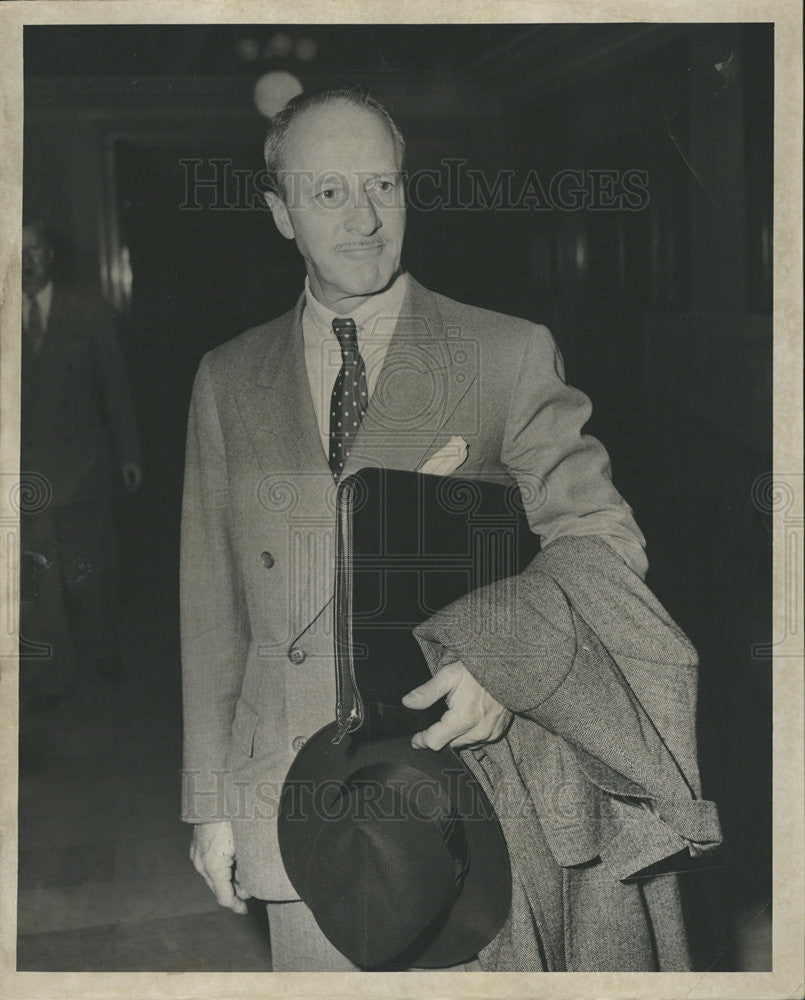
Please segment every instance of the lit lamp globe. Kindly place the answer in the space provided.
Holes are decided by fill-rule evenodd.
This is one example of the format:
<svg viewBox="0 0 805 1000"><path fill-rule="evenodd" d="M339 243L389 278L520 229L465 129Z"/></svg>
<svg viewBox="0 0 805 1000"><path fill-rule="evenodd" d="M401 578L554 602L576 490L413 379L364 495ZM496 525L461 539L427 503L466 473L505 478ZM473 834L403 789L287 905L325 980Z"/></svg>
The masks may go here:
<svg viewBox="0 0 805 1000"><path fill-rule="evenodd" d="M259 78L255 85L254 92L254 99L255 105L260 114L267 118L271 118L285 106L289 100L303 92L302 83L292 74L284 71L272 71Z"/></svg>

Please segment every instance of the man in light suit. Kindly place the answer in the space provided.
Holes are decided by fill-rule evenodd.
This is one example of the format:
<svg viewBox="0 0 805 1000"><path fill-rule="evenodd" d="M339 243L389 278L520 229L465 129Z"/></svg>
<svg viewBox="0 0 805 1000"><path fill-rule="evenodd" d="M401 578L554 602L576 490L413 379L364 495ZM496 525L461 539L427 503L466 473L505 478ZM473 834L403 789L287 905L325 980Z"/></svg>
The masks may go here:
<svg viewBox="0 0 805 1000"><path fill-rule="evenodd" d="M275 971L354 969L323 937L286 877L276 843L276 805L283 779L303 740L334 718L335 690L332 631L334 498L337 481L366 464L413 470L457 436L469 446L459 474L518 482L532 528L545 548L560 539L594 537L628 575L639 582L647 568L642 537L628 506L612 484L607 454L599 442L581 432L591 413L589 399L565 383L562 362L549 331L522 320L463 305L427 290L400 268L406 211L402 191L403 138L385 109L360 92L337 90L297 97L270 123L265 152L273 189L266 196L279 232L295 241L307 268L306 288L292 311L229 342L204 357L196 379L189 421L182 540L182 621L185 738L183 818L194 824L191 858L221 904L243 914L250 895L267 901ZM498 701L447 646L436 659L437 677L405 700L422 707L445 694L450 708L440 722L413 738L415 747L498 745L512 722L512 707Z"/></svg>
<svg viewBox="0 0 805 1000"><path fill-rule="evenodd" d="M75 690L83 664L114 680L121 679L115 632L118 543L111 504L116 489L137 490L141 481L141 459L135 416L112 311L100 297L77 292L54 277L54 243L45 223L37 220L24 224L22 256L23 314L21 408L21 475L41 501L23 508L21 521L23 552L21 627L22 686L32 707L50 707Z"/></svg>

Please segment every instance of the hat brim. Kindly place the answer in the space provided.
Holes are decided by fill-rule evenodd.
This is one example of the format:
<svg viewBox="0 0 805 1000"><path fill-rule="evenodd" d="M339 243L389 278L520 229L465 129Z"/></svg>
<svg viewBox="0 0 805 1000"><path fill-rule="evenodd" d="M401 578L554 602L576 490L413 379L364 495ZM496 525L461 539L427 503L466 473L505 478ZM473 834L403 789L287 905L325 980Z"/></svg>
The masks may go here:
<svg viewBox="0 0 805 1000"><path fill-rule="evenodd" d="M507 918L511 903L511 871L507 846L496 815L480 785L453 750L412 749L410 723L401 732L385 725L373 725L369 718L357 732L346 736L338 746L332 742L337 730L335 722L318 731L302 747L288 772L279 805L278 820L279 847L289 880L304 901L306 896L306 878L313 845L326 817L328 797L337 798L341 783L359 769L388 761L410 765L437 781L447 781L458 817L462 820L469 852L469 866L460 891L448 913L421 934L397 960L400 965L427 968L442 968L469 960L497 934Z"/></svg>

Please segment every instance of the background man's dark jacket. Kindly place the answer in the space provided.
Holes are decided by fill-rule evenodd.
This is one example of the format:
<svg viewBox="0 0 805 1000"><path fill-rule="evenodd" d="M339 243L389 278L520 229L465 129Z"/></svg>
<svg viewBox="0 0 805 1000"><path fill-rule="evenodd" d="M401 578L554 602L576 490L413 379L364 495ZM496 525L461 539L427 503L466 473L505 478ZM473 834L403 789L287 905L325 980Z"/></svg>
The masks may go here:
<svg viewBox="0 0 805 1000"><path fill-rule="evenodd" d="M39 357L27 352L25 335L23 341L21 470L46 475L52 493L51 506L58 507L79 503L104 503L120 479L120 465L125 462L140 464L138 436L128 381L118 344L116 326L110 307L101 298L78 293L54 282L51 308Z"/></svg>

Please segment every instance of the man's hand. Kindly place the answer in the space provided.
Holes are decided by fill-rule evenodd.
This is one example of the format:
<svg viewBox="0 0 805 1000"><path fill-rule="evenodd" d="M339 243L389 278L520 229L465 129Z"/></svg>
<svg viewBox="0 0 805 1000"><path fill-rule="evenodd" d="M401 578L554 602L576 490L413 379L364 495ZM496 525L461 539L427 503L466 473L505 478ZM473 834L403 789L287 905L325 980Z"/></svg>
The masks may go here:
<svg viewBox="0 0 805 1000"><path fill-rule="evenodd" d="M248 909L244 900L251 896L241 888L234 873L235 857L234 844L231 824L227 821L194 824L192 841L190 849L190 858L195 868L204 879L220 905L231 909L238 914L246 914Z"/></svg>
<svg viewBox="0 0 805 1000"><path fill-rule="evenodd" d="M504 734L512 718L512 713L497 701L469 672L460 660L454 660L441 668L433 678L405 695L402 700L407 708L424 709L445 695L448 709L439 721L412 737L411 747L439 750L446 745L456 748L496 741Z"/></svg>
<svg viewBox="0 0 805 1000"><path fill-rule="evenodd" d="M137 463L126 461L121 464L121 471L125 488L129 492L134 492L141 486L142 480L142 472L141 468Z"/></svg>

